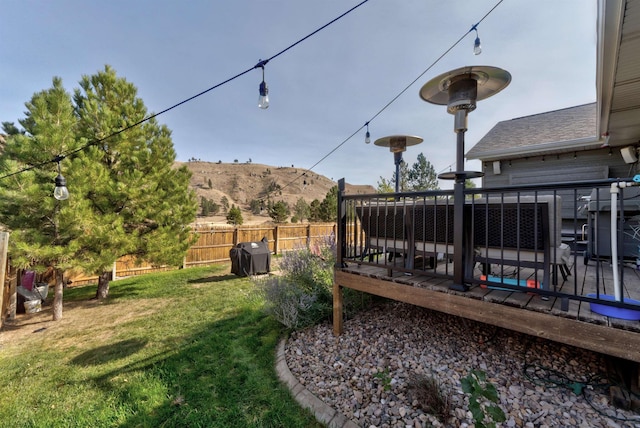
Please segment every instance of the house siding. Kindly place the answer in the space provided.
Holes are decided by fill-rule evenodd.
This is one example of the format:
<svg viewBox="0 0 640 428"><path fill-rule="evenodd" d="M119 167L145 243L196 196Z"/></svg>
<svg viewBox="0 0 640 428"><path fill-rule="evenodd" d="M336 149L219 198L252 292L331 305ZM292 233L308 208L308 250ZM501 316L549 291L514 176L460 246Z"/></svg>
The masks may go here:
<svg viewBox="0 0 640 428"><path fill-rule="evenodd" d="M600 180L608 178L627 178L636 175L638 164L627 164L621 156L619 148L601 149L549 155L518 158L500 161L500 174L494 174L493 161L482 162L484 174L482 187L492 188L515 185L526 185L595 180ZM566 223L572 222L574 217L574 210L581 205L580 201L576 202L574 192L559 190L558 195L562 197L562 216ZM577 197L588 196L590 192L584 191L582 195L578 193ZM586 219L586 213L582 212L576 217Z"/></svg>

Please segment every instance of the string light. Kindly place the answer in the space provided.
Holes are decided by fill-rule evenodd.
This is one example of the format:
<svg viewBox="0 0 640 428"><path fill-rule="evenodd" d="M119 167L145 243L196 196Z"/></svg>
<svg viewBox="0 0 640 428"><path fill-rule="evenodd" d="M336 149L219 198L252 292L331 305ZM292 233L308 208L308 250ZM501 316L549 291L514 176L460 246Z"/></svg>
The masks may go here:
<svg viewBox="0 0 640 428"><path fill-rule="evenodd" d="M505 1L503 0L498 0L496 4L468 31L456 41L437 58L421 73L403 89L372 116L366 124L375 119L380 115L410 88L439 62L443 58L459 44L467 35L470 32L482 22L499 6ZM311 171L318 165L330 156L349 141L363 129L366 125L363 125L338 144L331 150L306 170ZM291 185L301 177L297 176L281 188L284 189ZM451 164L448 169L451 171Z"/></svg>
<svg viewBox="0 0 640 428"><path fill-rule="evenodd" d="M259 86L259 92L258 107L262 109L267 109L269 106L268 88L266 83L264 79L264 67L268 62L270 60L260 60L258 64L254 68L262 68L262 81Z"/></svg>
<svg viewBox="0 0 640 428"><path fill-rule="evenodd" d="M137 122L123 128L103 138L92 141L87 144L68 153L66 157L73 155L94 145L98 145L104 141L127 131L159 116L199 97L242 76L259 67L263 69L263 84L264 82L264 66L268 61L281 55L358 8L368 2L368 0L364 0L359 3L347 11L321 27L272 56L268 59L260 62L255 66L239 73L199 93L181 101L163 110L144 118ZM429 66L376 113L370 120L375 119L381 114L445 56L462 41L466 34L462 36L446 50ZM354 137L362 128L362 127L356 131L345 139L314 164L306 171L311 171L318 165ZM41 167L49 163L56 162L58 158L33 165L14 172L1 176L0 179L6 178L37 168ZM471 28L477 32L476 27L490 15L505 0L498 0L496 4L483 16L477 24ZM283 189L289 186L299 178L299 177L284 185ZM66 180L59 174L61 180L60 184L64 184L66 189ZM265 82L265 95L269 93ZM479 46L479 37L476 37L477 41ZM58 178L56 178L56 185L58 182ZM451 164L448 169L451 170Z"/></svg>
<svg viewBox="0 0 640 428"><path fill-rule="evenodd" d="M66 186L66 180L61 174L61 167L60 162L65 158L62 156L58 156L53 160L57 162L58 170L58 174L55 179L55 184L54 195L55 199L61 201L69 199L69 192Z"/></svg>
<svg viewBox="0 0 640 428"><path fill-rule="evenodd" d="M480 39L478 33L477 26L479 23L472 26L471 30L475 31L476 35L476 36L473 49L474 55L478 55L482 53L482 49Z"/></svg>
<svg viewBox="0 0 640 428"><path fill-rule="evenodd" d="M370 142L370 134L368 126L369 126L369 122L366 122L365 124L366 128L365 141L366 144L369 144Z"/></svg>

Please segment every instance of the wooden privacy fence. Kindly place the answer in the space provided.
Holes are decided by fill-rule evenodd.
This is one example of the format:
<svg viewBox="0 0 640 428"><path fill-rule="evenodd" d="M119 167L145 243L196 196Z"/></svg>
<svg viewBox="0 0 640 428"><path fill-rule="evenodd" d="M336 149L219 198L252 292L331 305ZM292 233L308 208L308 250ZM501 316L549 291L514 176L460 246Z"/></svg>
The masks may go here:
<svg viewBox="0 0 640 428"><path fill-rule="evenodd" d="M279 254L299 248L308 247L323 243L330 236L335 236L336 230L336 223L315 223L313 224L296 224L257 226L221 226L203 230L197 230L198 239L196 243L189 248L183 262L182 268L202 266L229 261L229 251L239 243L244 242L256 242L266 238L272 253ZM153 266L145 264L138 264L134 257L126 256L117 260L113 269L113 277L124 277L174 269L174 267L164 266ZM88 276L81 273L71 273L67 279L72 281L73 286L97 281L97 276Z"/></svg>

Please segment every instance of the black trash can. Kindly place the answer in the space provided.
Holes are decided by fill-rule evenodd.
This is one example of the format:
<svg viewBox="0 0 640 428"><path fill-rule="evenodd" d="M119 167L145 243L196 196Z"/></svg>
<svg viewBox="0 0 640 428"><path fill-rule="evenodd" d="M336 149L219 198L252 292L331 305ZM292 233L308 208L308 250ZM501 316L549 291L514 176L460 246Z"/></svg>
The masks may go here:
<svg viewBox="0 0 640 428"><path fill-rule="evenodd" d="M254 242L246 242L240 243L230 250L230 256L232 264L231 268L231 272L239 276L245 276L268 273L270 272L270 259L271 255L266 237L262 241Z"/></svg>

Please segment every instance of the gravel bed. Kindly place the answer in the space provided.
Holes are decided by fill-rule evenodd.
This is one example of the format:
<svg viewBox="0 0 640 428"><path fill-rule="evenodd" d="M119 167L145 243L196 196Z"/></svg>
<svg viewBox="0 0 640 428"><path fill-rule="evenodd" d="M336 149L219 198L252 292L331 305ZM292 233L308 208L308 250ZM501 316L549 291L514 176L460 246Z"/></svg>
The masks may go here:
<svg viewBox="0 0 640 428"><path fill-rule="evenodd" d="M307 389L326 403L362 427L474 427L467 396L462 392L460 380L472 369L485 371L488 379L498 390L500 406L508 419L501 426L512 427L640 427L640 415L614 408L609 402L605 357L599 354L401 303L390 303L375 307L344 322L345 333L338 338L333 335L331 325L325 324L292 334L286 345L286 360L290 370ZM440 420L422 410L414 386L417 380L432 376L450 399L451 408L447 420Z"/></svg>

